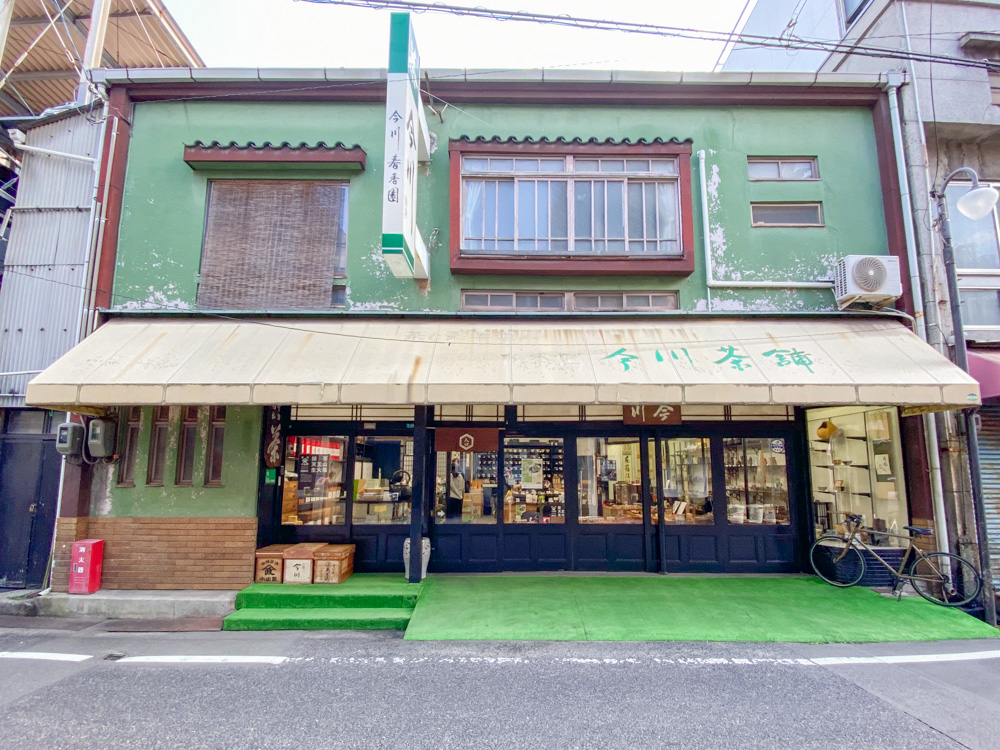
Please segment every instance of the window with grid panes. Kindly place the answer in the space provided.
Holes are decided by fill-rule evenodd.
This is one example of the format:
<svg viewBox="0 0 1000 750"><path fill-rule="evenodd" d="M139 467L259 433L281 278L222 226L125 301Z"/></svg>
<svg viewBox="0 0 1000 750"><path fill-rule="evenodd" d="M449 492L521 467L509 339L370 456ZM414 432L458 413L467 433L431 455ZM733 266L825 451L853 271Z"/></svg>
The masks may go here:
<svg viewBox="0 0 1000 750"><path fill-rule="evenodd" d="M463 249L470 253L561 255L680 255L678 164L677 158L645 159L609 158L586 158L569 155L542 158L470 156L463 157Z"/></svg>
<svg viewBox="0 0 1000 750"><path fill-rule="evenodd" d="M609 311L665 311L678 309L678 296L676 291L606 292L498 291L469 290L463 291L462 310L474 310L516 312Z"/></svg>

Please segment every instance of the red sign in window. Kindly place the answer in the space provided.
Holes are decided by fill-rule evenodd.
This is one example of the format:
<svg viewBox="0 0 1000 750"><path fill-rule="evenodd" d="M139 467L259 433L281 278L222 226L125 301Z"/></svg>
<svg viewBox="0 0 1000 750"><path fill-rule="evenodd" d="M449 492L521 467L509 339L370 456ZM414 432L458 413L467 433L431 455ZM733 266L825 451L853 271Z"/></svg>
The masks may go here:
<svg viewBox="0 0 1000 750"><path fill-rule="evenodd" d="M302 455L324 455L329 456L330 460L334 460L338 461L343 460L343 441L321 438L302 438Z"/></svg>

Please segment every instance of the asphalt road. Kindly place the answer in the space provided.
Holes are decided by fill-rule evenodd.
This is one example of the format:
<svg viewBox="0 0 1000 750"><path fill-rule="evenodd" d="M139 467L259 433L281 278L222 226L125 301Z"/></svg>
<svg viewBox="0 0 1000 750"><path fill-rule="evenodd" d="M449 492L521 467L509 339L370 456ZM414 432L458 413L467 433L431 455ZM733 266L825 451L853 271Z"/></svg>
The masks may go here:
<svg viewBox="0 0 1000 750"><path fill-rule="evenodd" d="M0 628L0 748L53 748L408 748L667 748L736 750L740 748L995 748L1000 729L1000 658L966 658L969 652L1000 652L1000 641L821 646L788 644L450 643L403 642L397 633L106 633L95 627L73 632L37 629ZM203 662L214 657L263 659L252 663ZM170 661L180 656L200 658L191 664ZM933 661L914 661L914 655L933 655ZM902 657L893 663L871 657Z"/></svg>

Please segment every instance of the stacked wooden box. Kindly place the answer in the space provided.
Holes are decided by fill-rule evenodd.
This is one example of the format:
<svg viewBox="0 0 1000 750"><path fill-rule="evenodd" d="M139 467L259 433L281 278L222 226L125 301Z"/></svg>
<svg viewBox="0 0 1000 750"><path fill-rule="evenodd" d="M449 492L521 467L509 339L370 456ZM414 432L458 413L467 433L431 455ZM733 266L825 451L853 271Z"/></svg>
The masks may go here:
<svg viewBox="0 0 1000 750"><path fill-rule="evenodd" d="M307 584L312 583L341 583L353 574L353 560L355 545L347 544L303 543L294 545L288 544L276 544L259 549L256 553L256 583L266 583Z"/></svg>

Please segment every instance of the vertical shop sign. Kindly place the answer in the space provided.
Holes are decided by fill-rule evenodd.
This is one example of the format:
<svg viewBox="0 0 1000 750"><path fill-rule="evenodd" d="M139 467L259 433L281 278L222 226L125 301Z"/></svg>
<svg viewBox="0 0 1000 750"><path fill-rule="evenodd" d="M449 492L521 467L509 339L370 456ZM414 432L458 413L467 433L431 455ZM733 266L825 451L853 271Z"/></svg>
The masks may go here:
<svg viewBox="0 0 1000 750"><path fill-rule="evenodd" d="M417 184L417 163L430 161L430 139L419 91L420 61L408 13L393 13L391 17L390 48L387 88L383 200L382 253L393 275L399 278L429 279L429 264L427 251L416 224Z"/></svg>
<svg viewBox="0 0 1000 750"><path fill-rule="evenodd" d="M283 455L283 446L281 426L281 418L280 407L272 406L266 408L265 423L265 446L264 450L265 466L272 469L281 466Z"/></svg>

